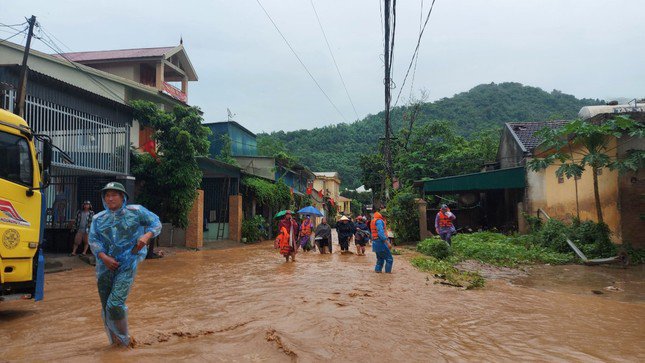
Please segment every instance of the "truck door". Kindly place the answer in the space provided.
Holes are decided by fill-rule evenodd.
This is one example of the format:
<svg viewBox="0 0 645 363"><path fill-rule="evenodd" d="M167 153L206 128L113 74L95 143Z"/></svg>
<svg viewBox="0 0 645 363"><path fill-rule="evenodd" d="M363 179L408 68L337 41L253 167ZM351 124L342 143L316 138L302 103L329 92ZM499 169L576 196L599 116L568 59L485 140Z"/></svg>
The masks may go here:
<svg viewBox="0 0 645 363"><path fill-rule="evenodd" d="M16 128L0 125L0 284L33 280L32 271L33 256L37 251L40 233L41 210L42 196L40 190L32 190L33 186L38 188L39 170L33 144L27 137Z"/></svg>

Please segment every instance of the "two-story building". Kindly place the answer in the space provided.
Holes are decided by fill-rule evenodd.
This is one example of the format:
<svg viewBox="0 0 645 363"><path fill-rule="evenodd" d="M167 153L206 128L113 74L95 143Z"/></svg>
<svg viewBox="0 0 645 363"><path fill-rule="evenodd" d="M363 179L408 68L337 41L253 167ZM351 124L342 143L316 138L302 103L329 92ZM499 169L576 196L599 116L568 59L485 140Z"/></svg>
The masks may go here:
<svg viewBox="0 0 645 363"><path fill-rule="evenodd" d="M46 193L49 216L48 228L66 228L75 215L75 211L83 200L90 200L97 211L103 209L98 190L108 181L119 180L126 186L130 195L134 195L134 179L130 173L130 144L140 145L139 128L129 104L130 100L141 99L151 101L167 109L186 103L164 91L144 83L141 77L125 77L124 67L113 73L69 60L73 55L50 55L32 49L29 53L28 63L29 67L24 118L36 132L49 135L57 145L71 156L75 164L66 163L58 153L54 152L51 173L52 185ZM0 43L0 107L13 111L24 50L23 46L6 41ZM183 52L181 47L175 54ZM188 76L186 80L197 79Z"/></svg>

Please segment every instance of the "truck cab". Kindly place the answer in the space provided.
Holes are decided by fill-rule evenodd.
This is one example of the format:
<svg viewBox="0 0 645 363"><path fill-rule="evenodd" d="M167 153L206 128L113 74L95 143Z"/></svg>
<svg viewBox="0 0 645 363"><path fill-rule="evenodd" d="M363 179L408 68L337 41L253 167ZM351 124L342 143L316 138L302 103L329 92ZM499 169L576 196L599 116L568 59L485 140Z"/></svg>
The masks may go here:
<svg viewBox="0 0 645 363"><path fill-rule="evenodd" d="M42 299L44 279L44 260L41 249L44 230L44 207L45 203L43 189L47 184L47 172L51 159L51 142L48 138L43 140L43 166L39 164L35 141L36 137L24 119L0 108L0 301L15 299Z"/></svg>

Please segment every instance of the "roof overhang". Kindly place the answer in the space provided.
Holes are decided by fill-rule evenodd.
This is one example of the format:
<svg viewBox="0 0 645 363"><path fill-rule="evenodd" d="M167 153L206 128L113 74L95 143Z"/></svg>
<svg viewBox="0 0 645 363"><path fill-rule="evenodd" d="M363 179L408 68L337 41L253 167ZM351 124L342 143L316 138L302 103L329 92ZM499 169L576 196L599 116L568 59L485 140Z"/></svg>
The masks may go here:
<svg viewBox="0 0 645 363"><path fill-rule="evenodd" d="M526 187L526 176L524 167L516 167L514 168L501 169L492 171L469 174L453 176L429 180L416 181L414 185L422 188L425 193L455 193L462 192L507 189L521 189Z"/></svg>
<svg viewBox="0 0 645 363"><path fill-rule="evenodd" d="M235 177L239 178L241 174L241 168L210 158L201 156L196 158L199 167L203 174L203 178L226 177Z"/></svg>

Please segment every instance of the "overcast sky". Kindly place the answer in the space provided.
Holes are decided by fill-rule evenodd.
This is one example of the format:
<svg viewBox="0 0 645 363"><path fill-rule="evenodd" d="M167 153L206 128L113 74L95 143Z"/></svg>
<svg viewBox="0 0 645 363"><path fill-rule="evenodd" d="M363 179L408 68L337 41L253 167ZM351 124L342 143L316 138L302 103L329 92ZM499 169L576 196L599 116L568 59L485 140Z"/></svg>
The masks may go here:
<svg viewBox="0 0 645 363"><path fill-rule="evenodd" d="M177 45L181 36L200 81L189 84L189 103L201 107L207 122L226 120L228 107L236 114L235 119L254 132L301 129L352 121L383 110L383 55L381 18L378 0L314 0L314 4L355 107L355 113L338 76L309 0L260 0L266 9L320 85L340 111L336 110L307 74L275 29L256 0L201 1L69 0L13 1L1 0L0 5L0 23L14 24L33 14L46 31L52 34L68 47L60 46L67 51L80 51L137 48ZM482 83L513 81L550 90L557 89L581 98L645 97L645 1L577 0L437 0L422 42L413 89L417 93L422 88L428 91L430 101L454 95ZM393 80L400 85L416 44L419 29L421 0L398 0ZM51 53L41 42L31 43L35 49ZM409 80L401 98L410 96ZM424 0L424 13L433 0ZM0 33L2 40L9 34Z"/></svg>

